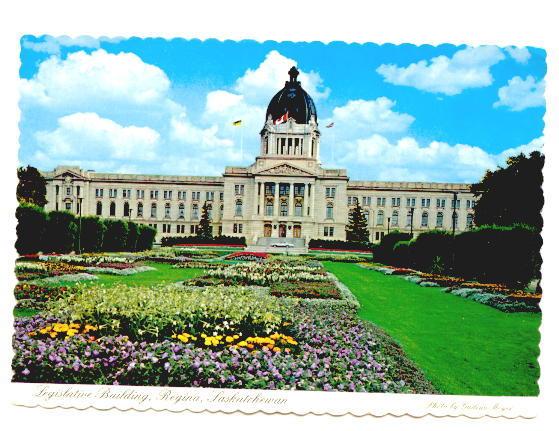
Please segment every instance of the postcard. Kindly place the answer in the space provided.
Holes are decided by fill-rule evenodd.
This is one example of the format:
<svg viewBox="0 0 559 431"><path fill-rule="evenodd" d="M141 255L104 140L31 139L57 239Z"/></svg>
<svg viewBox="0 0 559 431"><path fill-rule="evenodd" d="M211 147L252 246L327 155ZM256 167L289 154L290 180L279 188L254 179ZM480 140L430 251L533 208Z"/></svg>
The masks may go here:
<svg viewBox="0 0 559 431"><path fill-rule="evenodd" d="M345 415L530 419L537 417L542 286L542 231L546 50L531 46L390 44L207 40L187 38L62 36L27 33L20 38L20 102L17 231L14 294L12 389L13 404L23 407L61 407L180 412L222 411Z"/></svg>

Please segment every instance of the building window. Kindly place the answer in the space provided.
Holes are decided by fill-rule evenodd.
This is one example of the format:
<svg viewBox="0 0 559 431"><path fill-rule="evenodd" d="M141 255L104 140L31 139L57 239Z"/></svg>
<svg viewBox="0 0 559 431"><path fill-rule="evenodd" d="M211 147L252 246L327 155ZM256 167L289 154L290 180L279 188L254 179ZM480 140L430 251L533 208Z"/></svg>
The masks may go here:
<svg viewBox="0 0 559 431"><path fill-rule="evenodd" d="M117 196L117 189L111 189L110 187L109 192L109 198L116 198Z"/></svg>
<svg viewBox="0 0 559 431"><path fill-rule="evenodd" d="M436 199L436 207L439 208L445 208L446 200L444 199L438 199L440 198Z"/></svg>
<svg viewBox="0 0 559 431"><path fill-rule="evenodd" d="M98 216L102 216L102 202L98 201L96 205L96 215Z"/></svg>
<svg viewBox="0 0 559 431"><path fill-rule="evenodd" d="M241 224L236 224L236 222L233 226L233 233L243 233L243 225Z"/></svg>
<svg viewBox="0 0 559 431"><path fill-rule="evenodd" d="M59 193L59 185L56 185L55 187L56 195L60 194ZM96 191L98 190L97 188Z"/></svg>
<svg viewBox="0 0 559 431"><path fill-rule="evenodd" d="M131 212L130 207L128 202L125 202L123 206L123 217L129 217Z"/></svg>
<svg viewBox="0 0 559 431"><path fill-rule="evenodd" d="M383 206L383 208L386 204L386 198L379 198L381 197L377 198L377 206Z"/></svg>
<svg viewBox="0 0 559 431"><path fill-rule="evenodd" d="M137 217L143 217L143 203L141 202L140 201L137 205Z"/></svg>
<svg viewBox="0 0 559 431"><path fill-rule="evenodd" d="M304 188L305 188L304 184L294 184L294 195L303 197L304 195Z"/></svg>
<svg viewBox="0 0 559 431"><path fill-rule="evenodd" d="M416 201L416 199L414 198L406 198L406 206L409 207L415 207Z"/></svg>
<svg viewBox="0 0 559 431"><path fill-rule="evenodd" d="M151 206L151 212L150 216L153 218L156 218L157 214L157 205L156 203L152 203Z"/></svg>
<svg viewBox="0 0 559 431"><path fill-rule="evenodd" d="M212 191L207 191L206 194L206 201L213 201L214 199L214 192Z"/></svg>
<svg viewBox="0 0 559 431"><path fill-rule="evenodd" d="M80 197L81 197L81 188L80 186L76 186L77 196Z"/></svg>
<svg viewBox="0 0 559 431"><path fill-rule="evenodd" d="M366 221L368 225L369 223L369 211L364 211L363 213Z"/></svg>
<svg viewBox="0 0 559 431"><path fill-rule="evenodd" d="M456 199L455 201L453 198L453 208L456 209L460 209L460 205L461 205L460 199Z"/></svg>
<svg viewBox="0 0 559 431"><path fill-rule="evenodd" d="M430 198L422 198L421 201L421 207L424 208L429 208L430 206Z"/></svg>
<svg viewBox="0 0 559 431"><path fill-rule="evenodd" d="M287 202L283 201L280 204L280 216L282 216L284 217L288 215L288 206Z"/></svg>
<svg viewBox="0 0 559 431"><path fill-rule="evenodd" d="M170 218L171 214L170 216L171 208L170 203L166 203L165 205L164 216L166 218Z"/></svg>
<svg viewBox="0 0 559 431"><path fill-rule="evenodd" d="M223 201L224 199L224 192L220 192L219 197L220 201Z"/></svg>
<svg viewBox="0 0 559 431"><path fill-rule="evenodd" d="M103 196L103 189L100 189L96 188L95 191L95 197L98 198L102 198Z"/></svg>
<svg viewBox="0 0 559 431"><path fill-rule="evenodd" d="M275 183L265 183L265 195L274 195L275 193Z"/></svg>
<svg viewBox="0 0 559 431"><path fill-rule="evenodd" d="M192 200L200 200L200 192L194 192L193 190L192 195Z"/></svg>
<svg viewBox="0 0 559 431"><path fill-rule="evenodd" d="M66 195L69 196L71 195L71 187L66 187Z"/></svg>
<svg viewBox="0 0 559 431"><path fill-rule="evenodd" d="M195 233L195 227L194 225L190 225L190 233L193 234Z"/></svg>
<svg viewBox="0 0 559 431"><path fill-rule="evenodd" d="M443 225L443 214L442 212L438 212L436 218L436 227L442 227Z"/></svg>
<svg viewBox="0 0 559 431"><path fill-rule="evenodd" d="M115 202L111 202L110 205L110 216L115 216L116 214L116 206Z"/></svg>
<svg viewBox="0 0 559 431"><path fill-rule="evenodd" d="M171 233L171 225L169 224L163 224L163 233Z"/></svg>
<svg viewBox="0 0 559 431"><path fill-rule="evenodd" d="M326 207L326 219L331 219L335 218L333 216L334 206L332 203L328 203Z"/></svg>
<svg viewBox="0 0 559 431"><path fill-rule="evenodd" d="M295 205L295 216L298 217L302 217L303 212L302 211L302 204L299 202L298 201Z"/></svg>
<svg viewBox="0 0 559 431"><path fill-rule="evenodd" d="M131 190L129 189L123 189L122 191L122 195L123 199L130 199L131 197Z"/></svg>
<svg viewBox="0 0 559 431"><path fill-rule="evenodd" d="M398 211L393 211L392 215L391 224L393 226L399 226L399 215Z"/></svg>
<svg viewBox="0 0 559 431"><path fill-rule="evenodd" d="M235 203L235 216L242 216L242 200L238 199Z"/></svg>
<svg viewBox="0 0 559 431"><path fill-rule="evenodd" d="M213 206L211 204L207 204L206 207L206 209L209 220L212 220L213 218Z"/></svg>
<svg viewBox="0 0 559 431"><path fill-rule="evenodd" d="M467 214L466 221L466 225L467 229L469 229L473 228L473 214Z"/></svg>
<svg viewBox="0 0 559 431"><path fill-rule="evenodd" d="M280 183L279 188L279 195L282 196L288 196L290 191L290 185L285 183Z"/></svg>
<svg viewBox="0 0 559 431"><path fill-rule="evenodd" d="M266 204L266 215L269 216L273 216L273 203L272 201L268 201Z"/></svg>
<svg viewBox="0 0 559 431"><path fill-rule="evenodd" d="M423 227L427 227L428 225L428 213L423 211L421 221L421 226Z"/></svg>
<svg viewBox="0 0 559 431"><path fill-rule="evenodd" d="M234 187L235 191L235 195L244 195L244 185L242 184L236 184Z"/></svg>
<svg viewBox="0 0 559 431"><path fill-rule="evenodd" d="M329 198L335 198L336 187L327 187L326 190L326 197Z"/></svg>
<svg viewBox="0 0 559 431"><path fill-rule="evenodd" d="M399 198L392 198L392 206L395 207L399 207L400 205L401 199Z"/></svg>
<svg viewBox="0 0 559 431"><path fill-rule="evenodd" d="M164 199L167 200L171 200L172 198L172 191L170 190L165 190L163 194Z"/></svg>
<svg viewBox="0 0 559 431"><path fill-rule="evenodd" d="M324 229L324 236L327 237L333 237L334 235L334 227L329 227L325 226Z"/></svg>
<svg viewBox="0 0 559 431"><path fill-rule="evenodd" d="M377 214L376 223L376 224L380 226L384 225L384 212L383 210L379 210Z"/></svg>
<svg viewBox="0 0 559 431"><path fill-rule="evenodd" d="M184 219L185 217L185 207L183 203L180 203L179 206L179 214L178 218L180 219Z"/></svg>
<svg viewBox="0 0 559 431"><path fill-rule="evenodd" d="M193 204L192 206L191 219L196 220L198 220L199 216L199 211L198 204Z"/></svg>
<svg viewBox="0 0 559 431"><path fill-rule="evenodd" d="M156 190L150 190L150 199L158 199L158 191Z"/></svg>
<svg viewBox="0 0 559 431"><path fill-rule="evenodd" d="M140 189L136 190L136 195L137 199L144 199L145 193L145 191L143 190L138 190Z"/></svg>
<svg viewBox="0 0 559 431"><path fill-rule="evenodd" d="M411 226L412 222L412 212L410 211L407 212L406 221L406 226Z"/></svg>
<svg viewBox="0 0 559 431"><path fill-rule="evenodd" d="M72 204L68 202L65 205L66 212L67 211L71 211Z"/></svg>

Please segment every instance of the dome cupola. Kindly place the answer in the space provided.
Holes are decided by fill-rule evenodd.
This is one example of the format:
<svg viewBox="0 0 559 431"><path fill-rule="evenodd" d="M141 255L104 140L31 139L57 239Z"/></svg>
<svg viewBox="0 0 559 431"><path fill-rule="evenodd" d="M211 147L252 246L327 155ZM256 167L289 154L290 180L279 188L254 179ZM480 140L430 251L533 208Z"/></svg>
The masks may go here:
<svg viewBox="0 0 559 431"><path fill-rule="evenodd" d="M317 122L316 108L312 99L305 90L301 87L301 83L296 79L300 72L294 66L288 71L290 80L285 82L284 88L277 93L271 100L266 111L266 120L271 116L272 121L276 121L287 113L289 118L293 118L297 124L309 124L313 115Z"/></svg>

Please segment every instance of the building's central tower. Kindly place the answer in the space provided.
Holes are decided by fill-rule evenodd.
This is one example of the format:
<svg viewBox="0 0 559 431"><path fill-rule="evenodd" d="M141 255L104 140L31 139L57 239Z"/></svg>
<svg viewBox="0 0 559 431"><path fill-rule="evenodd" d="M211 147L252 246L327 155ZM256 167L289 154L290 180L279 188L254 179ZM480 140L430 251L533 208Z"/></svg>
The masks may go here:
<svg viewBox="0 0 559 431"><path fill-rule="evenodd" d="M270 159L295 160L312 160L318 163L319 157L319 141L320 133L318 128L316 108L312 99L305 90L301 87L301 83L296 79L300 72L293 66L289 71L290 80L285 82L285 86L271 100L267 109L265 123L261 133L261 149L259 158Z"/></svg>

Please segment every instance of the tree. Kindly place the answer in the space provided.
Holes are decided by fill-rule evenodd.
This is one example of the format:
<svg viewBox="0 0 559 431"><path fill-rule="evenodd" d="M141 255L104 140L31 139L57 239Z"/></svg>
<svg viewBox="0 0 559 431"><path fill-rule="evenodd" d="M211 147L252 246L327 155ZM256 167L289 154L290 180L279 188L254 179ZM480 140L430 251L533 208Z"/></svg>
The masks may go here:
<svg viewBox="0 0 559 431"><path fill-rule="evenodd" d="M44 251L48 251L60 253L67 253L73 250L76 243L78 232L78 225L75 217L72 213L65 211L52 211L48 213L45 237Z"/></svg>
<svg viewBox="0 0 559 431"><path fill-rule="evenodd" d="M203 204L201 217L198 228L197 236L204 239L211 240L213 237L211 222L209 218L208 208L207 203Z"/></svg>
<svg viewBox="0 0 559 431"><path fill-rule="evenodd" d="M101 251L105 234L107 228L102 219L96 216L89 216L87 217L81 217L81 223L80 246L82 252L96 252Z"/></svg>
<svg viewBox="0 0 559 431"><path fill-rule="evenodd" d="M346 239L349 241L353 241L363 243L369 242L369 234L367 226L367 221L359 204L357 201L357 205L350 211L348 225L346 229Z"/></svg>
<svg viewBox="0 0 559 431"><path fill-rule="evenodd" d="M544 157L540 152L534 151L527 157L522 153L507 160L505 168L501 167L494 171L487 171L481 182L473 185L471 189L478 200L475 207L474 220L477 226L486 225L508 226L519 223L535 227L539 232L544 224L541 215L544 199L542 190Z"/></svg>
<svg viewBox="0 0 559 431"><path fill-rule="evenodd" d="M105 219L104 223L105 223L107 229L104 236L103 245L103 251L122 251L126 250L127 240L129 232L128 222L121 220Z"/></svg>
<svg viewBox="0 0 559 431"><path fill-rule="evenodd" d="M46 180L36 168L28 165L26 168L22 167L18 168L17 173L19 181L16 192L18 201L21 203L27 203L36 205L42 208L47 204L46 195Z"/></svg>
<svg viewBox="0 0 559 431"><path fill-rule="evenodd" d="M139 224L138 229L139 233L136 245L136 251L150 250L152 248L154 240L156 235L156 231L155 229L144 224Z"/></svg>

